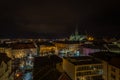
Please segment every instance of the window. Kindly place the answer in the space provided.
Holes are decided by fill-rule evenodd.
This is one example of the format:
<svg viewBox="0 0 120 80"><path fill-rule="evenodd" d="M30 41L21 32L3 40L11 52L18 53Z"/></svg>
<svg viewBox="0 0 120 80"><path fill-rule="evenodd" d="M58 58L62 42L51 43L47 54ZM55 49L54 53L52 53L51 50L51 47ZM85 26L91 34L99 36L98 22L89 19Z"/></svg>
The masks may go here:
<svg viewBox="0 0 120 80"><path fill-rule="evenodd" d="M112 66L111 71L115 72L116 71L115 68L114 69Z"/></svg>
<svg viewBox="0 0 120 80"><path fill-rule="evenodd" d="M78 76L82 76L82 74L83 73L79 72L75 75Z"/></svg>
<svg viewBox="0 0 120 80"><path fill-rule="evenodd" d="M115 75L111 74L111 78L115 79L117 77Z"/></svg>
<svg viewBox="0 0 120 80"><path fill-rule="evenodd" d="M77 71L81 71L82 69L83 68L79 67L78 66Z"/></svg>
<svg viewBox="0 0 120 80"><path fill-rule="evenodd" d="M103 80L102 77L103 76L92 76L92 78L91 76L92 80Z"/></svg>

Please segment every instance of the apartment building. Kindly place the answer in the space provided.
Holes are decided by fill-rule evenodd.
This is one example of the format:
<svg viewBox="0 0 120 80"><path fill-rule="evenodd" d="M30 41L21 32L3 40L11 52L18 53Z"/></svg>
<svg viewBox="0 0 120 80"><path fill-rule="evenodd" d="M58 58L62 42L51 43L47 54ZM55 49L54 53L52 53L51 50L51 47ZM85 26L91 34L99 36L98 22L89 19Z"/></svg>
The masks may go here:
<svg viewBox="0 0 120 80"><path fill-rule="evenodd" d="M120 80L120 62L119 64L120 58L112 58L110 62L109 63L108 72L109 70L108 75L108 80Z"/></svg>
<svg viewBox="0 0 120 80"><path fill-rule="evenodd" d="M63 69L68 75L72 80L104 80L103 77L103 66L101 62L102 61L96 60L96 59L89 56L82 56L78 57L64 57L63 60Z"/></svg>
<svg viewBox="0 0 120 80"><path fill-rule="evenodd" d="M96 58L96 59L101 60L103 67L103 73L104 77L103 75L104 80L120 80L120 62L119 64L120 58L120 54L111 52L96 52L98 53L94 53L90 55Z"/></svg>

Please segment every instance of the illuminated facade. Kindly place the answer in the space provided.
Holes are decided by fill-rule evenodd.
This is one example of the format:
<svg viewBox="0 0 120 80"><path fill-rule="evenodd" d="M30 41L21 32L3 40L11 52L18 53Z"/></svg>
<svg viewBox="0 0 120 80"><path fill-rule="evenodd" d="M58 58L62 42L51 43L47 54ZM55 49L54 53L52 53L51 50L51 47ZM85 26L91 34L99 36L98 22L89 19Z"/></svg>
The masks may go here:
<svg viewBox="0 0 120 80"><path fill-rule="evenodd" d="M4 53L5 52L5 48L4 47L0 47L0 53Z"/></svg>
<svg viewBox="0 0 120 80"><path fill-rule="evenodd" d="M37 55L35 54L37 53L36 49L14 49L13 48L12 53L15 58L21 58L27 56L29 54Z"/></svg>
<svg viewBox="0 0 120 80"><path fill-rule="evenodd" d="M112 66L114 65L109 65L108 71L109 70L108 76L108 80L120 80L120 68L118 67Z"/></svg>
<svg viewBox="0 0 120 80"><path fill-rule="evenodd" d="M120 80L120 63L117 61L120 61L120 55L119 57L113 58L110 60L108 70L108 80Z"/></svg>
<svg viewBox="0 0 120 80"><path fill-rule="evenodd" d="M11 50L10 44L0 44L0 53L6 53L8 57L12 58L12 52L11 54L12 48Z"/></svg>
<svg viewBox="0 0 120 80"><path fill-rule="evenodd" d="M0 53L0 57L1 55L0 60L0 80L14 80L14 76L13 78L14 74L13 72L12 74L12 60L5 54L7 53Z"/></svg>
<svg viewBox="0 0 120 80"><path fill-rule="evenodd" d="M6 53L8 57L13 58L12 53L12 49L10 47L5 49L5 53Z"/></svg>
<svg viewBox="0 0 120 80"><path fill-rule="evenodd" d="M16 58L21 58L27 56L28 54L37 55L37 50L33 43L28 44L30 43L19 43L14 45L13 44L12 51L12 55Z"/></svg>
<svg viewBox="0 0 120 80"><path fill-rule="evenodd" d="M120 54L111 52L97 52L90 55L96 58L96 59L101 60L101 61L103 65L103 76L104 80L120 80L120 62L119 64L120 58Z"/></svg>
<svg viewBox="0 0 120 80"><path fill-rule="evenodd" d="M49 55L56 54L57 49L55 45L53 43L45 42L39 42L41 43L37 43L37 46L39 51L38 52L40 53L40 57L41 56Z"/></svg>
<svg viewBox="0 0 120 80"><path fill-rule="evenodd" d="M102 46L91 44L85 44L81 46L81 52L84 54L82 55L89 56L90 53L93 53L103 51L109 51L103 46Z"/></svg>
<svg viewBox="0 0 120 80"><path fill-rule="evenodd" d="M104 80L120 80L120 66L119 62L116 62L120 60L120 58L116 60L116 58L111 59L113 60L110 59L109 61L101 60L103 65L103 74ZM111 61L114 60L116 61Z"/></svg>
<svg viewBox="0 0 120 80"><path fill-rule="evenodd" d="M55 42L55 46L57 47L57 54L61 56L76 56L74 55L79 56L80 56L79 47L81 44L79 42L73 41L57 41L59 42Z"/></svg>
<svg viewBox="0 0 120 80"><path fill-rule="evenodd" d="M54 46L49 46L41 45L40 48L40 54L47 54L45 53L51 54L49 53L54 54L55 54L56 50L56 47Z"/></svg>
<svg viewBox="0 0 120 80"><path fill-rule="evenodd" d="M97 60L87 56L84 56L80 57L74 57L64 58L63 61L63 69L68 75L72 80L103 80L103 66L101 62Z"/></svg>
<svg viewBox="0 0 120 80"><path fill-rule="evenodd" d="M76 27L75 34L71 35L69 38L70 41L82 41L88 37L85 35L79 35L77 28Z"/></svg>

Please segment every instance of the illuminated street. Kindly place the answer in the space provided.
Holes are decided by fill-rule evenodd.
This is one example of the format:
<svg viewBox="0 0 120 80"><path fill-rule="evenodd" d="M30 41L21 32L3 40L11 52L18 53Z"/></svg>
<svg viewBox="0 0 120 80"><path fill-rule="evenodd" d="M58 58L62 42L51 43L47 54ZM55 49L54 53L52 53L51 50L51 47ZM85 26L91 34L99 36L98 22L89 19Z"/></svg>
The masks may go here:
<svg viewBox="0 0 120 80"><path fill-rule="evenodd" d="M20 79L25 80L32 80L33 79L32 75L33 77L32 73L33 67L33 59L32 55L30 55L24 58L21 58L20 63L20 65L18 69L20 69L18 71L20 72L16 72L16 76L15 74L16 77L16 80L22 80Z"/></svg>

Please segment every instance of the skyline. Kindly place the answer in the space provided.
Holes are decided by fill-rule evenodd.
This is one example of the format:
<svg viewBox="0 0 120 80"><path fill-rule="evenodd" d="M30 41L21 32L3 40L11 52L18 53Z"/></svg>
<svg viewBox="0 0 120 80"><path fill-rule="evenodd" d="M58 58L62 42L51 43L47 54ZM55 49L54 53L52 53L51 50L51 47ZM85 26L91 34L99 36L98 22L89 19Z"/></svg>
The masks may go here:
<svg viewBox="0 0 120 80"><path fill-rule="evenodd" d="M15 2L14 0L8 1L9 0L5 1L0 1L1 5L0 10L1 8L0 23L1 28L0 31L0 36L5 37L12 37L16 36L17 37L21 36L22 37L30 37L28 36L34 37L35 35L39 36L45 34L52 35L52 36L56 34L57 35L61 35L61 37L66 35L67 36L73 34L75 30L76 24L78 24L78 30L80 34L84 34L86 30L88 33L88 34L100 36L110 36L119 37L120 32L119 31L120 22L119 24L120 15L120 11L119 0L111 1L113 0L105 0L107 1L101 0L94 0L90 1L86 0L76 1L70 1L64 0L66 1L61 0L60 2L58 1L36 1L38 0L32 1L28 1L30 2L24 1L17 1Z"/></svg>

